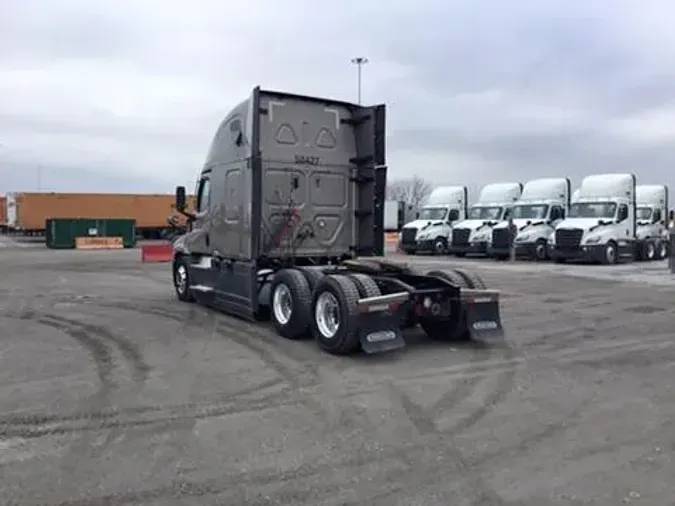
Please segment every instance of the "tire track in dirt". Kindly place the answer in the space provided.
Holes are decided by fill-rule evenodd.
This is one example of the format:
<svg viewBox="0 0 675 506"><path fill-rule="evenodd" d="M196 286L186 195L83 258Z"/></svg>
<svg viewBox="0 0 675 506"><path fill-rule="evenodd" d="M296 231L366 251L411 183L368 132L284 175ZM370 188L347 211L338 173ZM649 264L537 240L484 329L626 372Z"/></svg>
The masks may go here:
<svg viewBox="0 0 675 506"><path fill-rule="evenodd" d="M29 310L22 313L17 319L24 321L28 321L37 323L61 332L75 340L90 356L96 369L99 382L99 387L94 397L98 403L107 403L107 398L110 393L116 386L113 376L114 365L112 353L108 346L107 346L98 339L92 337L91 333L79 325L65 322L61 320L55 320L46 315ZM10 315L6 315L7 318L17 318Z"/></svg>
<svg viewBox="0 0 675 506"><path fill-rule="evenodd" d="M492 452L482 453L476 456L466 457L461 449L455 446L454 439L476 424L503 401L511 390L512 381L518 370L512 369L497 375L497 381L502 381L505 374L510 381L489 394L483 406L470 412L446 430L437 430L436 416L439 414L440 400L430 410L424 410L415 404L404 394L400 390L396 392L406 415L421 437L417 440L418 444L427 444L433 447L446 447L441 453L446 457L458 462L468 476L467 483L472 491L478 491L481 497L489 499L488 504L502 504L503 502L480 477L479 467L486 462L507 459L513 459L526 454L535 446L560 434L572 429L582 423L581 416L595 401L595 396L590 396L575 406L569 413L555 421L547 424L543 429L535 430L521 437L517 443ZM398 492L408 492L440 483L447 478L447 469L436 468L426 473L419 479L407 482L397 490L387 493L391 495ZM594 358L596 363L604 360L606 355L602 353L595 357L588 357L582 354L568 363L585 363L592 364ZM633 354L633 350L623 350L621 356ZM671 361L669 357L661 357L662 362ZM451 392L449 396L455 396L456 392Z"/></svg>
<svg viewBox="0 0 675 506"><path fill-rule="evenodd" d="M486 363L490 361L491 353L485 353L485 348L476 347L473 351L469 364L462 369L456 381L459 385L451 389L443 395L430 407L425 409L417 404L393 382L389 382L389 387L400 404L406 416L422 435L441 433L437 427L438 418L462 403L472 395L480 384L488 379L488 374L474 374L481 371ZM489 413L498 403L502 402L511 390L516 372L515 366L507 368L497 374L498 387L488 394L481 406L471 411L451 427L442 432L458 434L474 425Z"/></svg>
<svg viewBox="0 0 675 506"><path fill-rule="evenodd" d="M180 422L193 421L230 415L256 413L271 409L275 409L302 404L300 399L290 399L283 393L276 393L268 396L248 401L246 406L241 406L239 401L235 401L228 404L214 404L210 403L185 405L160 408L156 407L142 408L135 411L122 409L115 413L93 413L94 417L61 417L53 415L54 421L32 424L25 421L21 423L7 424L0 428L0 438L11 438L20 437L26 439L31 439L47 436L97 431L105 429L130 429L151 426L158 426ZM90 423L93 419L97 423ZM147 414L151 416L142 417Z"/></svg>
<svg viewBox="0 0 675 506"><path fill-rule="evenodd" d="M324 402L322 396L309 395L313 389L322 386L330 389L330 385L323 381L316 364L315 355L317 351L313 349L303 350L298 349L298 344L302 346L313 346L313 341L298 343L288 341L274 334L262 323L249 322L221 313L214 309L189 307L190 312L188 316L163 308L119 302L108 303L104 302L97 305L163 317L188 326L198 327L204 332L206 324L211 326L211 332L235 343L263 362L264 366L273 371L288 388L288 395L302 400L302 404L316 416L325 428L352 425L357 421L366 421L358 406L348 405L337 406L331 403Z"/></svg>
<svg viewBox="0 0 675 506"><path fill-rule="evenodd" d="M114 344L130 367L132 378L140 389L147 380L150 369L138 347L131 341L111 332L103 326L83 323L78 321L50 313L43 313L43 317L62 324L80 328L91 335L99 338L107 342Z"/></svg>
<svg viewBox="0 0 675 506"><path fill-rule="evenodd" d="M184 411L188 412L206 406L237 401L239 397L256 394L277 385L278 381L274 379L243 389L219 399L211 401L207 400L200 402L185 403L178 405L159 405L120 407L110 407L93 411L79 411L61 414L51 413L26 413L20 412L0 414L0 425L7 427L39 427L61 422L100 421L107 423L112 423L119 417L157 413L161 414L169 412Z"/></svg>
<svg viewBox="0 0 675 506"><path fill-rule="evenodd" d="M302 359L292 355L279 343L283 338L279 337L273 338L265 332L266 328L219 313L214 310L190 309L190 315L177 314L168 309L117 302L111 303L96 303L97 306L126 310L142 314L150 314L175 321L190 326L198 326L204 331L204 321L199 321L203 316L212 327L213 332L230 340L257 356L284 381L294 390L314 386L319 380L316 368L310 363L302 363ZM288 358L291 364L284 363L279 357Z"/></svg>

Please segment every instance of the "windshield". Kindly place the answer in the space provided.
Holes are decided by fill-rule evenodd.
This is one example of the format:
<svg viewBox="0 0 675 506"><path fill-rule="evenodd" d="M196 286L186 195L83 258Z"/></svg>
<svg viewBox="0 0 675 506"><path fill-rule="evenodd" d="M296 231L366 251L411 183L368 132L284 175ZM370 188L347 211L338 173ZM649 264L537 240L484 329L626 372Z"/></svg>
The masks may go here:
<svg viewBox="0 0 675 506"><path fill-rule="evenodd" d="M617 204L612 202L599 202L595 203L574 203L570 208L569 217L574 218L595 218L602 219L600 218L613 219L616 213Z"/></svg>
<svg viewBox="0 0 675 506"><path fill-rule="evenodd" d="M438 207L436 208L423 208L420 212L419 218L417 219L424 220L444 220L447 213L447 208Z"/></svg>
<svg viewBox="0 0 675 506"><path fill-rule="evenodd" d="M517 205L512 208L511 217L514 219L541 220L547 216L548 208L550 206L543 204L536 205Z"/></svg>
<svg viewBox="0 0 675 506"><path fill-rule="evenodd" d="M642 221L647 221L651 220L652 213L652 209L648 207L638 207L637 210L636 215L636 219Z"/></svg>
<svg viewBox="0 0 675 506"><path fill-rule="evenodd" d="M501 219L502 211L502 207L472 206L470 210L468 218L474 220L497 220Z"/></svg>

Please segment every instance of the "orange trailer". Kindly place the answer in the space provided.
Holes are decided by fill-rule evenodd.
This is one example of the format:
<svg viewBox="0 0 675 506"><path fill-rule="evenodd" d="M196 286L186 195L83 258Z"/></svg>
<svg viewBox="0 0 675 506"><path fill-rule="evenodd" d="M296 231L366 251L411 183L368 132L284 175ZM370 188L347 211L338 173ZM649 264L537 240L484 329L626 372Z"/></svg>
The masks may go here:
<svg viewBox="0 0 675 506"><path fill-rule="evenodd" d="M54 218L69 219L85 218L96 219L136 219L136 229L145 238L157 238L170 230L169 217L177 214L174 208L174 196L163 194L126 194L62 193L22 193L7 193L7 225L10 230L32 234L44 232L46 220ZM185 224L185 218L178 214L180 226ZM193 196L190 203L194 203Z"/></svg>
<svg viewBox="0 0 675 506"><path fill-rule="evenodd" d="M6 197L2 196L0 196L0 232L5 230L7 226L6 213Z"/></svg>

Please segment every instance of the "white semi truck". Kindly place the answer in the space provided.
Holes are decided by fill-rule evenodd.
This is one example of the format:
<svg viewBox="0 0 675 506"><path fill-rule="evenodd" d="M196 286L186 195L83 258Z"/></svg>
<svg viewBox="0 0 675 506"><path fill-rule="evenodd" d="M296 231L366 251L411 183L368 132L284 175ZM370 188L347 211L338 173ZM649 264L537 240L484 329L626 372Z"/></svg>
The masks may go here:
<svg viewBox="0 0 675 506"><path fill-rule="evenodd" d="M486 185L481 191L477 201L470 209L466 220L458 223L453 227L451 242L447 250L452 254L461 257L471 254L483 255L487 253L487 245L491 242L492 230L495 225L507 219L511 208L521 195L523 187L521 182L507 182Z"/></svg>
<svg viewBox="0 0 675 506"><path fill-rule="evenodd" d="M564 219L569 209L570 203L571 184L569 178L545 178L528 181L524 186L521 196L512 208L510 216L515 230L515 252L518 257L522 256L540 261L548 259L547 241L557 224ZM510 254L512 232L509 228L509 222L505 221L494 226L492 234L492 240L488 247L488 256L500 259L508 258Z"/></svg>
<svg viewBox="0 0 675 506"><path fill-rule="evenodd" d="M393 232L401 230L405 220L406 203L402 201L390 200L386 200L384 203L384 225L383 227L385 232Z"/></svg>
<svg viewBox="0 0 675 506"><path fill-rule="evenodd" d="M664 185L637 185L636 190L636 202L637 206L636 217L636 236L637 240L636 259L648 261L665 259L669 253L669 246L666 220L668 213L668 187Z"/></svg>
<svg viewBox="0 0 675 506"><path fill-rule="evenodd" d="M636 235L636 179L634 174L626 173L608 173L588 176L582 180L577 199L571 205L568 217L557 225L551 243L551 255L556 263L563 263L569 260L582 260L607 264L614 264L620 261L630 261L634 259L637 246Z"/></svg>
<svg viewBox="0 0 675 506"><path fill-rule="evenodd" d="M400 249L406 253L411 254L422 251L441 253L446 251L453 224L460 220L464 220L467 215L468 191L466 186L445 186L434 189L416 219L403 227L400 237Z"/></svg>

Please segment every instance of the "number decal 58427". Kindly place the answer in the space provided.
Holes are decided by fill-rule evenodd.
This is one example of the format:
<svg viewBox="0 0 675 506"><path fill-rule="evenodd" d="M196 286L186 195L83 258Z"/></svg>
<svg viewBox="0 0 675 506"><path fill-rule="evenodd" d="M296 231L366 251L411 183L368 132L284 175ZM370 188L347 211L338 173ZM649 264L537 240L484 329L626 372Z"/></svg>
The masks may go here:
<svg viewBox="0 0 675 506"><path fill-rule="evenodd" d="M294 160L295 164L310 165L315 165L313 166L319 165L320 161L319 157L302 155L295 155Z"/></svg>

